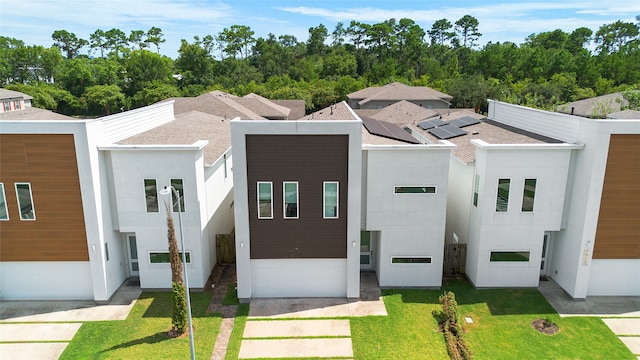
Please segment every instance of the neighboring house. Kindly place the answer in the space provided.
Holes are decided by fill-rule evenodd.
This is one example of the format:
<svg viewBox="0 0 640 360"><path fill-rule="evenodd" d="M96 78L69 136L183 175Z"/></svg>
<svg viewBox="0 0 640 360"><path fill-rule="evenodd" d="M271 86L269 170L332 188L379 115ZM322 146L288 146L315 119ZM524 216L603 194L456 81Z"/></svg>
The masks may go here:
<svg viewBox="0 0 640 360"><path fill-rule="evenodd" d="M427 109L446 109L450 107L451 96L425 86L409 86L398 82L394 82L381 87L369 87L347 95L349 106L354 109L381 109L400 101L405 100L412 103Z"/></svg>
<svg viewBox="0 0 640 360"><path fill-rule="evenodd" d="M31 100L34 98L24 93L0 88L0 113L22 110L26 108L31 108Z"/></svg>
<svg viewBox="0 0 640 360"><path fill-rule="evenodd" d="M127 278L138 278L142 289L167 289L171 286L167 236L165 203L169 205L178 235L182 224L187 255L189 282L192 289L203 289L217 260L216 235L233 233L233 160L231 156L230 122L233 117L249 119L285 119L292 113L300 113L301 101L290 101L280 105L254 94L241 98L219 92L211 92L195 98L180 98L125 112L92 120L77 120L40 109L13 111L0 116L0 299L90 299L101 302L108 300ZM160 190L171 184L180 192L180 200L160 195ZM178 200L183 212L178 214Z"/></svg>
<svg viewBox="0 0 640 360"><path fill-rule="evenodd" d="M597 118L601 119L606 118L609 114L621 111L622 107L628 105L628 101L623 97L621 92L619 92L571 102L566 104L558 105L556 112L590 118Z"/></svg>

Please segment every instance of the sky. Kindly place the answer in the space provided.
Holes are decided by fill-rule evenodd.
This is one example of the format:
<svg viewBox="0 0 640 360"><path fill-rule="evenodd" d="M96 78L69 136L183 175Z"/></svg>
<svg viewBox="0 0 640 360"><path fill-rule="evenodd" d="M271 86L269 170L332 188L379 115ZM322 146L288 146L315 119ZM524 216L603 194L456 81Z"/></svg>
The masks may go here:
<svg viewBox="0 0 640 360"><path fill-rule="evenodd" d="M162 29L166 42L159 47L161 53L175 59L182 39L192 42L194 36L215 35L232 25L247 25L255 32L255 37L267 37L269 33L280 35L294 35L300 42L308 39L308 29L323 23L331 33L339 21L347 25L353 20L372 24L391 19L411 18L427 32L436 20L446 18L452 23L467 14L479 19L480 45L490 42L506 42L523 43L528 35L558 29L569 32L579 27L589 27L595 32L601 26L619 20L636 23L635 17L640 14L640 0L602 0L598 1L580 0L494 1L450 0L438 2L426 0L368 0L364 1L346 0L302 1L280 0L238 0L232 1L199 0L0 0L0 35L22 40L28 45L52 46L51 34L56 30L67 30L86 40L97 29L107 30L117 28L129 34L131 30L147 30L154 26Z"/></svg>

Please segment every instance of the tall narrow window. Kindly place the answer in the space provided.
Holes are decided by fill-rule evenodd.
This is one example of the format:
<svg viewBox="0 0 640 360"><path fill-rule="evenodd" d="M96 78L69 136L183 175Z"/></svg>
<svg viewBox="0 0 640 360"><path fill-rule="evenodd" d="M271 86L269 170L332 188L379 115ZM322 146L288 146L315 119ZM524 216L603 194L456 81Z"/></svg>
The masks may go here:
<svg viewBox="0 0 640 360"><path fill-rule="evenodd" d="M295 219L299 218L298 199L298 182L283 182L283 202L284 218Z"/></svg>
<svg viewBox="0 0 640 360"><path fill-rule="evenodd" d="M473 205L477 207L478 202L478 198L479 186L480 178L479 174L475 174L474 187L473 201Z"/></svg>
<svg viewBox="0 0 640 360"><path fill-rule="evenodd" d="M323 193L324 213L323 217L326 219L338 218L339 190L339 186L338 182L330 182L323 182Z"/></svg>
<svg viewBox="0 0 640 360"><path fill-rule="evenodd" d="M0 220L9 220L8 213L8 209L7 209L5 192L4 185L3 183L0 183Z"/></svg>
<svg viewBox="0 0 640 360"><path fill-rule="evenodd" d="M185 212L184 192L183 179L171 179L170 181L172 186L174 187L179 195L179 200L180 202L178 207L178 200L175 194L172 190L172 197L173 211L176 212L180 211Z"/></svg>
<svg viewBox="0 0 640 360"><path fill-rule="evenodd" d="M510 185L510 179L499 179L498 183L496 207L496 212L506 212L508 209L508 205Z"/></svg>
<svg viewBox="0 0 640 360"><path fill-rule="evenodd" d="M227 164L227 154L223 154L223 160L224 174L224 178L226 179L228 175Z"/></svg>
<svg viewBox="0 0 640 360"><path fill-rule="evenodd" d="M4 106L4 111L10 111L10 103L9 101L5 101L3 102Z"/></svg>
<svg viewBox="0 0 640 360"><path fill-rule="evenodd" d="M145 196L146 206L146 212L158 212L158 197L156 179L144 179Z"/></svg>
<svg viewBox="0 0 640 360"><path fill-rule="evenodd" d="M524 184L523 196L522 207L522 212L531 212L533 211L535 195L537 179L525 179Z"/></svg>
<svg viewBox="0 0 640 360"><path fill-rule="evenodd" d="M271 182L257 182L258 202L258 219L273 219L273 191Z"/></svg>
<svg viewBox="0 0 640 360"><path fill-rule="evenodd" d="M14 103L15 110L19 110L21 109L21 105L19 100L15 100Z"/></svg>
<svg viewBox="0 0 640 360"><path fill-rule="evenodd" d="M21 220L35 220L35 210L34 210L32 194L30 183L15 183L16 192L18 203L20 216Z"/></svg>

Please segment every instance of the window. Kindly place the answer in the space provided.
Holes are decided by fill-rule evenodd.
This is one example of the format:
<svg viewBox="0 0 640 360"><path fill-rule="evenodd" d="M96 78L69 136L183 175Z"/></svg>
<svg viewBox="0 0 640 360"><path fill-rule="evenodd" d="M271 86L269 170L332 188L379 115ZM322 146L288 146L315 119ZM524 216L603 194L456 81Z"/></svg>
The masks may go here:
<svg viewBox="0 0 640 360"><path fill-rule="evenodd" d="M299 217L298 202L298 182L283 182L283 202L284 218L296 219Z"/></svg>
<svg viewBox="0 0 640 360"><path fill-rule="evenodd" d="M5 192L3 183L0 183L0 220L9 220L8 213L8 209L7 209Z"/></svg>
<svg viewBox="0 0 640 360"><path fill-rule="evenodd" d="M180 211L185 212L184 194L183 191L184 188L183 183L183 179L171 179L170 182L175 189L179 196L180 203L178 205L178 198L177 200L173 191L172 192L172 201L173 211L176 212Z"/></svg>
<svg viewBox="0 0 640 360"><path fill-rule="evenodd" d="M158 212L158 197L156 181L155 179L144 179L145 194L146 202L146 208L147 212Z"/></svg>
<svg viewBox="0 0 640 360"><path fill-rule="evenodd" d="M533 211L535 195L537 179L525 179L524 184L523 194L522 207L522 212L531 212Z"/></svg>
<svg viewBox="0 0 640 360"><path fill-rule="evenodd" d="M34 210L32 194L30 183L17 183L15 184L19 210L21 220L35 220L35 210Z"/></svg>
<svg viewBox="0 0 640 360"><path fill-rule="evenodd" d="M273 219L273 191L271 182L257 182L258 200L258 219Z"/></svg>
<svg viewBox="0 0 640 360"><path fill-rule="evenodd" d="M434 186L394 186L394 193L399 194L406 194L404 193L413 194L435 194L436 192L436 187Z"/></svg>
<svg viewBox="0 0 640 360"><path fill-rule="evenodd" d="M480 178L479 174L475 174L474 186L473 203L474 206L477 207L478 201L479 186Z"/></svg>
<svg viewBox="0 0 640 360"><path fill-rule="evenodd" d="M105 257L106 261L109 261L109 252L108 243L105 242L104 246L105 250Z"/></svg>
<svg viewBox="0 0 640 360"><path fill-rule="evenodd" d="M338 218L339 192L339 182L323 182L323 196L324 212L323 217L326 219Z"/></svg>
<svg viewBox="0 0 640 360"><path fill-rule="evenodd" d="M496 212L506 212L508 208L509 193L510 183L510 179L499 179L498 182L497 196L496 205Z"/></svg>
<svg viewBox="0 0 640 360"><path fill-rule="evenodd" d="M19 110L21 109L20 102L19 100L15 100L14 102L14 106L15 110Z"/></svg>
<svg viewBox="0 0 640 360"><path fill-rule="evenodd" d="M430 258L432 257L392 257L392 261L391 259L392 264L430 264L432 259Z"/></svg>
<svg viewBox="0 0 640 360"><path fill-rule="evenodd" d="M170 261L169 252L152 252L150 253L149 254L149 259L152 264L170 263ZM191 263L190 258L190 253L188 250L185 255L186 255L186 261L187 263ZM179 254L181 262L182 262L182 252L179 252Z"/></svg>
<svg viewBox="0 0 640 360"><path fill-rule="evenodd" d="M3 102L4 106L4 111L10 111L10 103L9 101L5 101Z"/></svg>
<svg viewBox="0 0 640 360"><path fill-rule="evenodd" d="M226 179L228 175L227 164L227 153L223 154L223 160L224 174L224 178Z"/></svg>
<svg viewBox="0 0 640 360"><path fill-rule="evenodd" d="M529 251L492 251L490 254L490 262L529 262L530 253Z"/></svg>

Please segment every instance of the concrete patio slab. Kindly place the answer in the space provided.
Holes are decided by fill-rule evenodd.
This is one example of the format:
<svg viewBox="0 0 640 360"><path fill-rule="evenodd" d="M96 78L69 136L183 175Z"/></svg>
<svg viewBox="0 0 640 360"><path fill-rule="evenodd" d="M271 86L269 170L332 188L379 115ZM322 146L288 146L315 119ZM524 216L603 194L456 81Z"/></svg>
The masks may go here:
<svg viewBox="0 0 640 360"><path fill-rule="evenodd" d="M635 335L640 336L640 318L626 318L622 319L618 318L605 318L601 320L617 335Z"/></svg>
<svg viewBox="0 0 640 360"><path fill-rule="evenodd" d="M588 296L586 299L574 300L552 279L547 281L540 281L538 289L547 300L561 316L589 316L612 317L640 317L640 296Z"/></svg>
<svg viewBox="0 0 640 360"><path fill-rule="evenodd" d="M263 299L252 299L250 304L249 319L254 318L312 318L335 317L355 317L377 315L387 315L384 303L380 297L378 301L357 301L351 302L344 298L296 298L274 299Z"/></svg>
<svg viewBox="0 0 640 360"><path fill-rule="evenodd" d="M382 297L378 297L376 301L371 300L349 301L348 306L348 311L351 316L388 316Z"/></svg>
<svg viewBox="0 0 640 360"><path fill-rule="evenodd" d="M640 355L640 337L619 337L620 340L630 349L632 353L636 355Z"/></svg>
<svg viewBox="0 0 640 360"><path fill-rule="evenodd" d="M68 343L6 343L0 344L0 354L3 354L2 358L7 355L7 359L16 360L32 360L36 359L41 360L57 360L61 355Z"/></svg>
<svg viewBox="0 0 640 360"><path fill-rule="evenodd" d="M340 338L324 339L282 339L260 340L242 340L239 354L239 358L243 359L258 358L281 358L304 357L319 357L323 358L334 357L353 357L352 343L350 338Z"/></svg>
<svg viewBox="0 0 640 360"><path fill-rule="evenodd" d="M70 341L83 323L59 323L57 324L0 324L0 342L21 342L44 341Z"/></svg>
<svg viewBox="0 0 640 360"><path fill-rule="evenodd" d="M243 338L291 337L311 337L334 336L351 336L350 329L350 324L348 320L266 320L264 321L246 321Z"/></svg>

